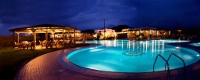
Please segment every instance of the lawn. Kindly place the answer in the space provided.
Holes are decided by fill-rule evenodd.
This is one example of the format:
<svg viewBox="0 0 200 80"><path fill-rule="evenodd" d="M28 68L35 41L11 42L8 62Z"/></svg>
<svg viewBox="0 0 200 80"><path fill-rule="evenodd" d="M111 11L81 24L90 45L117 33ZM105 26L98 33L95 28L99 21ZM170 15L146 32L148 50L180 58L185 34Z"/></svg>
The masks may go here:
<svg viewBox="0 0 200 80"><path fill-rule="evenodd" d="M51 49L35 50L17 50L10 48L2 48L4 49L0 49L0 80L13 80L16 74L22 66L32 59L36 57L44 54L50 52L62 49L64 48L55 48ZM85 46L89 44L87 44L77 44L76 47ZM67 47L70 48L72 47Z"/></svg>

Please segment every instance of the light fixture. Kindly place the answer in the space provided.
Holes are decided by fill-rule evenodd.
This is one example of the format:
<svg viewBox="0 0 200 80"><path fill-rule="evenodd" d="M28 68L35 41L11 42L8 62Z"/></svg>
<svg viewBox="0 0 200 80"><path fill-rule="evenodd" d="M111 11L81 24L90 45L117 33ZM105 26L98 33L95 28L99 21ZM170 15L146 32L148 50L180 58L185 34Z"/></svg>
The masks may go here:
<svg viewBox="0 0 200 80"><path fill-rule="evenodd" d="M178 49L180 49L180 47L175 47Z"/></svg>

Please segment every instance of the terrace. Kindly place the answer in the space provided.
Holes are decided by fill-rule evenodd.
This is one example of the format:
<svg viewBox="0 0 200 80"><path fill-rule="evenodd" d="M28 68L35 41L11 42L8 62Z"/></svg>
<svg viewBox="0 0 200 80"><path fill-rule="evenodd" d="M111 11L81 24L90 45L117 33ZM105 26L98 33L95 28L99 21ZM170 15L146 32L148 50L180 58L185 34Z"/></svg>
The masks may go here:
<svg viewBox="0 0 200 80"><path fill-rule="evenodd" d="M76 44L76 38L79 38L77 37L76 37L79 32L74 28L66 26L55 25L51 24L40 24L42 25L37 25L26 27L11 29L9 31L13 32L13 39L14 43L13 47L21 49L31 49L35 50L36 49L40 49L39 47L53 48L55 45L55 47L59 47L63 46L62 47L66 45ZM33 36L32 40L29 41L25 40L26 41L20 40L20 34L24 34L25 33L32 34ZM36 45L37 34L42 34L40 33L45 33L45 40L39 40L39 44L41 45ZM17 33L17 39L15 39L16 37L15 37ZM49 39L49 34L51 34L51 35Z"/></svg>

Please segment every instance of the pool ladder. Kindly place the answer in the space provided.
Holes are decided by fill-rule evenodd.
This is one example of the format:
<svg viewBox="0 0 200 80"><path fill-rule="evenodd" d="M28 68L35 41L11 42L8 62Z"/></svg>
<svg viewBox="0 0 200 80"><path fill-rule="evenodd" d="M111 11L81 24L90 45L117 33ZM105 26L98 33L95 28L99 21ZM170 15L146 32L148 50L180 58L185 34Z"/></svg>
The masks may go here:
<svg viewBox="0 0 200 80"><path fill-rule="evenodd" d="M180 57L173 53L171 53L167 60L162 56L159 54L157 55L153 65L153 73L154 71L155 64L156 62L158 57L160 57L166 62L165 65L165 72L166 70L166 65L167 67L167 74L168 80L170 80L170 69L169 71L170 67L168 61L169 61L172 55L173 55L178 58L183 62L184 66L184 79L186 80L186 69L184 60Z"/></svg>

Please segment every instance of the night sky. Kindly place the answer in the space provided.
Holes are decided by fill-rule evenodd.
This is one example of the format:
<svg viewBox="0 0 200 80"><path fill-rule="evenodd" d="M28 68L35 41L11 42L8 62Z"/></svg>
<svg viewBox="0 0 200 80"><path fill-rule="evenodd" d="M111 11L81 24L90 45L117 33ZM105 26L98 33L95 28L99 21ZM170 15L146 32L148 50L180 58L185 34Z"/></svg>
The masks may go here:
<svg viewBox="0 0 200 80"><path fill-rule="evenodd" d="M64 25L74 27L80 30L93 29L98 29L103 28L104 24L102 23L104 18L106 22L106 27L112 27L116 26L120 24L125 24L131 27L144 27L169 28L173 28L178 27L182 28L191 27L200 27L200 0L0 0L0 35L8 35L12 34L8 30L12 28L25 27L33 25L44 24L49 24Z"/></svg>

